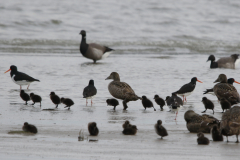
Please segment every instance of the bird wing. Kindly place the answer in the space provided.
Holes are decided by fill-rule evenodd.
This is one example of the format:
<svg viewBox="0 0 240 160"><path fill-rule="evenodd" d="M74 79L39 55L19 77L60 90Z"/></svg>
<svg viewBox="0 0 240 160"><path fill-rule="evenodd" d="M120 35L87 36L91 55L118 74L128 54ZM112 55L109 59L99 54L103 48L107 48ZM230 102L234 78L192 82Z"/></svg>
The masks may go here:
<svg viewBox="0 0 240 160"><path fill-rule="evenodd" d="M177 91L174 93L181 94L189 92L192 92L195 88L195 84L189 83L188 83L184 85Z"/></svg>
<svg viewBox="0 0 240 160"><path fill-rule="evenodd" d="M84 88L83 92L83 96L84 98L91 97L95 95L96 95L97 91L98 90L94 87L96 86L88 86Z"/></svg>
<svg viewBox="0 0 240 160"><path fill-rule="evenodd" d="M24 80L29 82L34 81L40 81L24 73L20 72L19 72L17 73L16 74L14 78L15 81L23 81Z"/></svg>

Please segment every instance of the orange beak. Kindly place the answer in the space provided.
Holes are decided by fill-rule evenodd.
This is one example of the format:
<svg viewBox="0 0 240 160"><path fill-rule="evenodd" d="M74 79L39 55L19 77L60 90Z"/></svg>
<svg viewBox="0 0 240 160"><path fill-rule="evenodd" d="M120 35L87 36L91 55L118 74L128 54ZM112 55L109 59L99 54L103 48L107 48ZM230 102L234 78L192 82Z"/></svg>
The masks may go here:
<svg viewBox="0 0 240 160"><path fill-rule="evenodd" d="M197 80L198 82L202 83L204 83L199 80Z"/></svg>
<svg viewBox="0 0 240 160"><path fill-rule="evenodd" d="M3 73L6 73L10 71L12 69L10 69L5 72Z"/></svg>
<svg viewBox="0 0 240 160"><path fill-rule="evenodd" d="M239 82L235 81L233 82L240 84Z"/></svg>

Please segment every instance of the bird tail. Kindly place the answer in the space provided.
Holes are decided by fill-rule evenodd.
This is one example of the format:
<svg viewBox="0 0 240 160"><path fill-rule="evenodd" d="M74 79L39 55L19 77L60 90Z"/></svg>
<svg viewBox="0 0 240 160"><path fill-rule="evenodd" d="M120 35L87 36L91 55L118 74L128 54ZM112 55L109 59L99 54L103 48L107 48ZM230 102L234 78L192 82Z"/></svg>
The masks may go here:
<svg viewBox="0 0 240 160"><path fill-rule="evenodd" d="M36 79L33 80L35 81L39 81L40 83L40 80Z"/></svg>
<svg viewBox="0 0 240 160"><path fill-rule="evenodd" d="M205 90L203 94L206 94L210 92L213 92L213 89L206 89L206 92Z"/></svg>

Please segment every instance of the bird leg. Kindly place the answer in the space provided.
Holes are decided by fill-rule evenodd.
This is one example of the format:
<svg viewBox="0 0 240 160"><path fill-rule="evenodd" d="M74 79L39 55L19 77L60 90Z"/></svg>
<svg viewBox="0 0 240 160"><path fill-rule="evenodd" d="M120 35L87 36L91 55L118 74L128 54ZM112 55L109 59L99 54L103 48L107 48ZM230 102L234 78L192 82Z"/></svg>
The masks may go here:
<svg viewBox="0 0 240 160"><path fill-rule="evenodd" d="M185 102L187 102L186 97L185 95Z"/></svg>
<svg viewBox="0 0 240 160"><path fill-rule="evenodd" d="M122 102L123 104L123 108L124 106L123 110L126 110L128 108L126 100L122 100L124 101Z"/></svg>
<svg viewBox="0 0 240 160"><path fill-rule="evenodd" d="M184 101L184 94L183 96L183 103Z"/></svg>
<svg viewBox="0 0 240 160"><path fill-rule="evenodd" d="M22 89L21 84L20 86L20 92Z"/></svg>
<svg viewBox="0 0 240 160"><path fill-rule="evenodd" d="M237 134L236 136L237 140L236 143L239 143L238 136Z"/></svg>
<svg viewBox="0 0 240 160"><path fill-rule="evenodd" d="M115 110L116 106L114 106L113 110Z"/></svg>
<svg viewBox="0 0 240 160"><path fill-rule="evenodd" d="M34 105L36 103L34 102L32 105Z"/></svg>
<svg viewBox="0 0 240 160"><path fill-rule="evenodd" d="M179 111L177 111L175 119L176 120L178 112Z"/></svg>
<svg viewBox="0 0 240 160"><path fill-rule="evenodd" d="M93 103L92 101L92 97L91 99L91 107Z"/></svg>
<svg viewBox="0 0 240 160"><path fill-rule="evenodd" d="M163 111L163 107L160 106L161 111Z"/></svg>
<svg viewBox="0 0 240 160"><path fill-rule="evenodd" d="M30 85L30 83L27 88L28 90Z"/></svg>
<svg viewBox="0 0 240 160"><path fill-rule="evenodd" d="M41 101L40 103L40 108L41 106Z"/></svg>
<svg viewBox="0 0 240 160"><path fill-rule="evenodd" d="M156 111L156 109L154 107L153 105L154 111Z"/></svg>
<svg viewBox="0 0 240 160"><path fill-rule="evenodd" d="M27 104L27 100L25 104L26 106Z"/></svg>
<svg viewBox="0 0 240 160"><path fill-rule="evenodd" d="M214 111L213 109L213 113L214 115Z"/></svg>
<svg viewBox="0 0 240 160"><path fill-rule="evenodd" d="M204 111L200 113L205 113L207 109Z"/></svg>
<svg viewBox="0 0 240 160"><path fill-rule="evenodd" d="M229 141L228 140L228 136L226 136L227 138L227 144Z"/></svg>
<svg viewBox="0 0 240 160"><path fill-rule="evenodd" d="M86 107L88 103L87 101L87 97L86 99Z"/></svg>
<svg viewBox="0 0 240 160"><path fill-rule="evenodd" d="M58 104L57 103L56 108L58 108Z"/></svg>

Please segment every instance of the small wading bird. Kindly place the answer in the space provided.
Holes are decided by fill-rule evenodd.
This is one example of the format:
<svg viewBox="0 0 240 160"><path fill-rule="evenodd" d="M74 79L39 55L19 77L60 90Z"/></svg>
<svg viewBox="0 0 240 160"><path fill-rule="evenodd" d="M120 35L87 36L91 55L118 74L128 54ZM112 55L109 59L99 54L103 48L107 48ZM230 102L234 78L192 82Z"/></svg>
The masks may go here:
<svg viewBox="0 0 240 160"><path fill-rule="evenodd" d="M20 85L20 91L22 88L21 86L24 85L28 85L27 89L29 88L30 84L31 83L35 81L40 81L37 79L33 78L30 76L24 73L20 72L18 72L17 67L13 65L11 65L9 71L8 69L5 73L9 72L10 71L11 71L10 74L12 81L17 84Z"/></svg>
<svg viewBox="0 0 240 160"><path fill-rule="evenodd" d="M97 90L94 85L94 80L90 80L89 83L89 85L88 86L84 88L83 93L83 98L86 98L86 106L88 102L87 103L87 99L91 99L91 106L93 102L92 103L92 98L97 94Z"/></svg>
<svg viewBox="0 0 240 160"><path fill-rule="evenodd" d="M108 47L104 46L94 43L90 43L89 45L86 41L86 31L82 30L79 34L83 35L82 36L82 39L80 45L80 51L84 57L89 58L87 59L92 59L94 62L95 64L97 60L100 60L109 56L114 50Z"/></svg>
<svg viewBox="0 0 240 160"><path fill-rule="evenodd" d="M192 95L191 94L194 90L196 86L196 82L199 81L197 82L204 83L200 81L195 77L194 76L191 80L191 82L186 84L181 87L178 91L174 92L175 93L183 97L183 101L184 103L184 98L185 96L185 100L187 103L186 96Z"/></svg>

